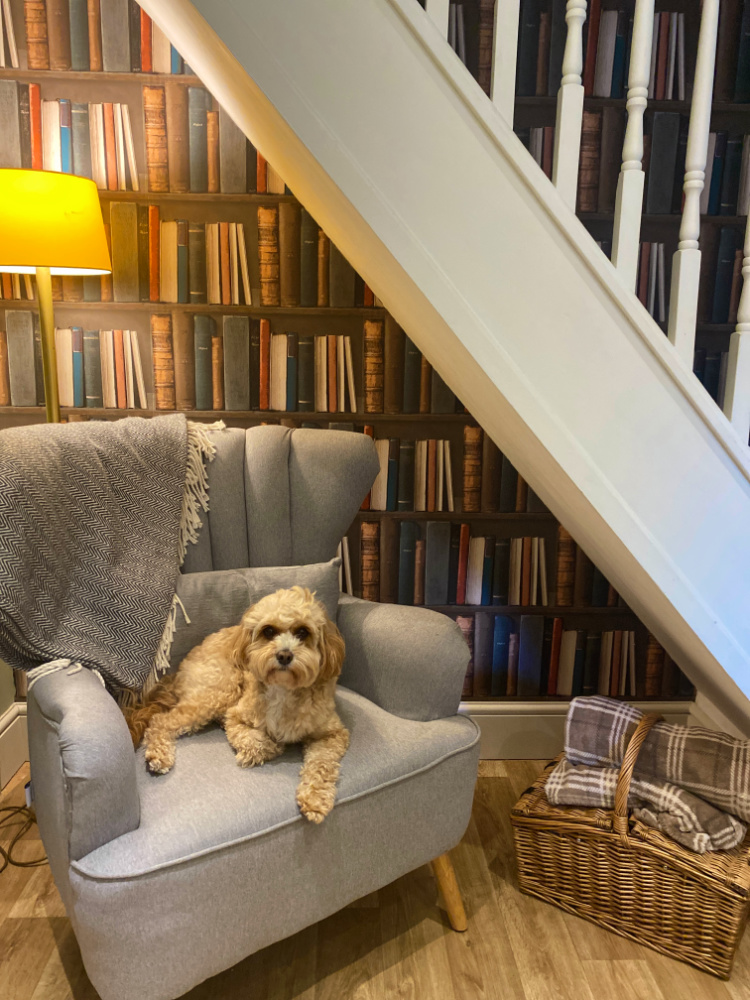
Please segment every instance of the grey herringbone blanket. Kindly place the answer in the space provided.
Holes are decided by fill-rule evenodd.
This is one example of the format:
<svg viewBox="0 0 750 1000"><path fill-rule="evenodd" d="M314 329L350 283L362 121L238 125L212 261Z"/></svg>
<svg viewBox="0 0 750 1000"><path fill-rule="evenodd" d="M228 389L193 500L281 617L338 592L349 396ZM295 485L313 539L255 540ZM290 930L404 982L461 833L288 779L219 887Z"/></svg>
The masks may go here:
<svg viewBox="0 0 750 1000"><path fill-rule="evenodd" d="M26 669L63 657L99 671L111 690L141 689L154 668L162 637L170 618L177 577L188 540L197 538L199 506L207 507L204 459L214 452L202 428L188 424L181 413L151 419L129 418L118 421L20 427L0 432L0 655L14 667Z"/></svg>
<svg viewBox="0 0 750 1000"><path fill-rule="evenodd" d="M741 821L689 792L668 782L634 777L631 781L628 804L635 817L647 826L654 827L689 849L698 853L730 849L743 841L747 828ZM573 765L564 757L547 779L544 788L547 799L554 805L610 809L614 807L615 792L619 775L619 769Z"/></svg>

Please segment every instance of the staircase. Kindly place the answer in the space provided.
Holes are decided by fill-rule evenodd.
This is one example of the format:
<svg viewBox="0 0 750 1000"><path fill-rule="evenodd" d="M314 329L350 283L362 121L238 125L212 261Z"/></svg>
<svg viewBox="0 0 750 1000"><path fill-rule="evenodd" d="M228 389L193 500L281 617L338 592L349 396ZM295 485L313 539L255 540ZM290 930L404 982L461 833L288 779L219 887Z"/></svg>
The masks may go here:
<svg viewBox="0 0 750 1000"><path fill-rule="evenodd" d="M750 733L750 465L747 446L585 230L561 194L533 164L498 107L481 92L424 9L414 0L142 0L142 5L304 204L528 482L588 553L717 711L742 732Z"/></svg>

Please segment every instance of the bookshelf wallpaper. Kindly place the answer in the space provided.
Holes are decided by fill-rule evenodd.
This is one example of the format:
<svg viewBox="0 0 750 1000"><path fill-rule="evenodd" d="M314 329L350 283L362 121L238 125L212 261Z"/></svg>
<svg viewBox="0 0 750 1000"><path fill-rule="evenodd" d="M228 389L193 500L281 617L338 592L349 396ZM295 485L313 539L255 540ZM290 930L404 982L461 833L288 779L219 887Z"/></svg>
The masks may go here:
<svg viewBox="0 0 750 1000"><path fill-rule="evenodd" d="M457 398L258 150L253 147L134 0L3 0L0 70L0 165L71 171L95 179L112 250L112 276L55 279L59 392L67 420L106 419L178 409L240 427L268 421L365 432L375 438L381 472L342 545L344 589L372 600L424 605L456 619L473 651L464 698L562 698L596 692L635 698L690 698L693 688L670 658L470 415L470 401ZM702 228L704 259L696 373L715 399L721 399L729 331L736 315L744 218L750 199L750 54L739 28L747 17L741 1L722 4L719 65ZM677 240L689 100L697 34L696 5L676 0L656 14L651 98L647 119L647 187L638 293L658 322L667 320L670 260ZM624 94L633 3L591 3L585 52L586 99L579 192L579 215L608 254L625 117ZM564 47L564 0L521 0L515 130L544 171L551 173L556 95ZM3 274L0 278L0 427L43 420L43 386L33 277ZM448 41L486 93L490 87L494 0L451 3Z"/></svg>

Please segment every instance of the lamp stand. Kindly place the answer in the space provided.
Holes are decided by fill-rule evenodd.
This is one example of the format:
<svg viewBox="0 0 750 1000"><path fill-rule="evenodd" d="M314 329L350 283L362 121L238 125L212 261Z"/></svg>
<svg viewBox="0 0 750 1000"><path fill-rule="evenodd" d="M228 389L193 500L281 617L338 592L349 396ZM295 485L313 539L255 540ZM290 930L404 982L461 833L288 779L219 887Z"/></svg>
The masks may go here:
<svg viewBox="0 0 750 1000"><path fill-rule="evenodd" d="M40 321L42 362L46 405L47 422L59 423L61 419L58 389L54 318L50 268L45 266L36 266L37 297Z"/></svg>

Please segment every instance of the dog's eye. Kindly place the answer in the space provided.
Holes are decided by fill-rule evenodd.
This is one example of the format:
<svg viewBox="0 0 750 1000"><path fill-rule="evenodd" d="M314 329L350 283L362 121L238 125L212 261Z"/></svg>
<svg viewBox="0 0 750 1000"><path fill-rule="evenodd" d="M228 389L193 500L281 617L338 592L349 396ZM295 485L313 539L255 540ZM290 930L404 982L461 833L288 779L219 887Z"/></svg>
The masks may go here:
<svg viewBox="0 0 750 1000"><path fill-rule="evenodd" d="M309 631L306 627L302 627L295 631L295 635L300 641L304 641L309 635Z"/></svg>
<svg viewBox="0 0 750 1000"><path fill-rule="evenodd" d="M262 630L262 634L268 641L274 638L276 634L276 630L271 626L267 626Z"/></svg>

